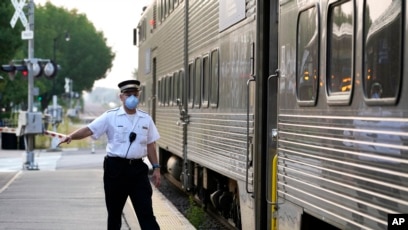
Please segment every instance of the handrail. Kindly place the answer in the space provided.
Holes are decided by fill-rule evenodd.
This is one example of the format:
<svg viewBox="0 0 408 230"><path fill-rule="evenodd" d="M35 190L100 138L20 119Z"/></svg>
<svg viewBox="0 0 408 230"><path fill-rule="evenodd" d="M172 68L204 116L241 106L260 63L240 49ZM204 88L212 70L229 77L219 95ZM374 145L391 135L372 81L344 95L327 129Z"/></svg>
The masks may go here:
<svg viewBox="0 0 408 230"><path fill-rule="evenodd" d="M249 85L251 81L256 81L255 77L253 75L252 78L247 80L247 145L246 162L246 192L249 193L253 193L253 191L249 191L248 185L249 177L249 140L249 106L250 108L249 104L250 98L249 93L250 95Z"/></svg>
<svg viewBox="0 0 408 230"><path fill-rule="evenodd" d="M271 164L266 163L267 167L265 171L267 172L271 172L271 178L267 177L265 177L265 184L268 185L269 179L271 179L270 184L271 184L270 189L271 187L271 200L269 200L268 193L265 193L266 197L265 197L267 204L271 205L272 214L271 225L271 229L273 230L277 229L277 220L276 215L274 215L278 208L279 203L277 201L277 174L278 170L277 166L278 160L278 154L276 153L272 161L272 168L270 171L269 165ZM271 89L269 87L269 82L272 78L279 77L280 72L277 68L274 75L270 75L267 82L268 86L267 91L269 93ZM272 132L272 137L274 141L278 141L278 133L277 129L273 129ZM269 157L266 158L269 159Z"/></svg>

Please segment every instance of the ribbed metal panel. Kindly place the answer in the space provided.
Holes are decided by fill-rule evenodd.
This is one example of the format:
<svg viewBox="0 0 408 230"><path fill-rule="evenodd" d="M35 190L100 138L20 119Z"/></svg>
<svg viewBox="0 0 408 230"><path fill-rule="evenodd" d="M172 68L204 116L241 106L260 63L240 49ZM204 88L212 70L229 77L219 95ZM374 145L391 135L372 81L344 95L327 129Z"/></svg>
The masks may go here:
<svg viewBox="0 0 408 230"><path fill-rule="evenodd" d="M163 22L157 22L158 24L155 29L148 32L148 40L142 43L139 58L141 59L139 62L139 66L144 66L143 60L144 56L144 49L152 49L152 55L156 60L156 75L158 80L165 76L173 75L173 73L183 69L184 47L184 16L184 1L180 4L179 4ZM178 126L176 122L179 121L179 109L175 105L171 106L159 106L157 102L158 93L155 95L151 95L152 89L150 88L152 83L151 75L152 73L144 76L139 76L141 80L147 84L147 92L148 98L156 97L156 127L157 125L161 137L157 142L160 147L173 153L179 156L183 154L182 147L183 149L182 141L183 139L182 126ZM146 17L153 17L151 14ZM157 91L158 86L156 86Z"/></svg>
<svg viewBox="0 0 408 230"><path fill-rule="evenodd" d="M279 119L279 133L278 190L279 196L303 206L307 210L326 216L330 216L338 221L346 220L362 228L369 228L378 229L380 223L385 230L387 224L387 213L403 213L408 211L408 159L401 158L402 154L408 152L408 119L379 118L365 117L324 116L280 114Z"/></svg>
<svg viewBox="0 0 408 230"><path fill-rule="evenodd" d="M195 113L193 113L188 130L188 158L206 167L222 173L229 176L234 179L245 180L246 165L247 131L247 114ZM253 135L253 114L250 115L249 133Z"/></svg>
<svg viewBox="0 0 408 230"><path fill-rule="evenodd" d="M190 2L189 15L189 26L188 30L189 36L189 42L188 46L190 54L195 55L202 55L201 50L210 44L216 42L218 38L218 1L212 0L207 1L198 1ZM206 52L210 52L207 49Z"/></svg>
<svg viewBox="0 0 408 230"><path fill-rule="evenodd" d="M183 142L183 133L182 126L177 126L177 121L179 121L179 111L177 107L173 106L173 107L169 106L165 107L160 106L157 110L156 119L156 124L158 128L161 137L158 142L158 145L162 148L167 150L181 157L184 155L182 150L183 146L182 140Z"/></svg>
<svg viewBox="0 0 408 230"><path fill-rule="evenodd" d="M157 67L157 75L159 78L164 75L170 74L183 68L184 36L184 12L183 5L179 5L171 15L171 16L166 19L161 26L159 26L154 37L154 44L157 44L157 55L156 55L158 63Z"/></svg>

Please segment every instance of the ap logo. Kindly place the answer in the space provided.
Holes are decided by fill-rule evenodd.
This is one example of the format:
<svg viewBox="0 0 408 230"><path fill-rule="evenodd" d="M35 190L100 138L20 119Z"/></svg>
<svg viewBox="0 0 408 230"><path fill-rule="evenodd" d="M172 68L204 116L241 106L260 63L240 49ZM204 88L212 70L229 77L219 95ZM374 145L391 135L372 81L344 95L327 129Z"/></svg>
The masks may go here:
<svg viewBox="0 0 408 230"><path fill-rule="evenodd" d="M408 214L388 214L388 230L408 230Z"/></svg>

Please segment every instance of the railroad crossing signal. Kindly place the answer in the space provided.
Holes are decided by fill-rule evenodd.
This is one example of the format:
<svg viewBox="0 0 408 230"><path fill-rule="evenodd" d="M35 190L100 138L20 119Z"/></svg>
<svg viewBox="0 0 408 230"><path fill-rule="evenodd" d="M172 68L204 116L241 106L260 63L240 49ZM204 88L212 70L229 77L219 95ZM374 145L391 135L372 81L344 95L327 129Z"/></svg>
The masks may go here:
<svg viewBox="0 0 408 230"><path fill-rule="evenodd" d="M25 0L11 0L12 3L15 9L15 12L10 22L11 27L14 28L16 23L19 18L25 28L27 29L25 30L29 30L28 25L29 27L28 21L24 13L23 8L25 4Z"/></svg>
<svg viewBox="0 0 408 230"><path fill-rule="evenodd" d="M25 0L11 0L12 3L15 9L15 12L10 22L11 27L14 28L16 23L19 18L25 28L25 31L22 31L21 36L23 40L33 39L34 37L34 32L30 30L29 24L23 10L25 4Z"/></svg>
<svg viewBox="0 0 408 230"><path fill-rule="evenodd" d="M3 71L8 73L10 79L13 80L14 80L14 77L18 71L21 71L25 77L27 75L23 73L25 72L28 73L28 70L26 65L19 65L21 64L16 65L12 63L13 64L5 65L1 65L0 69Z"/></svg>
<svg viewBox="0 0 408 230"><path fill-rule="evenodd" d="M32 65L33 77L36 78L40 77L43 75L47 78L51 79L54 78L59 68L60 67L53 62L54 61L40 59L36 59L32 61ZM13 79L17 72L21 71L23 75L23 76L27 77L28 75L28 61L24 60L26 61L21 61L17 62L20 64L17 64L13 62L10 64L6 65L2 65L1 64L0 69L5 72L8 72L10 79L14 80Z"/></svg>

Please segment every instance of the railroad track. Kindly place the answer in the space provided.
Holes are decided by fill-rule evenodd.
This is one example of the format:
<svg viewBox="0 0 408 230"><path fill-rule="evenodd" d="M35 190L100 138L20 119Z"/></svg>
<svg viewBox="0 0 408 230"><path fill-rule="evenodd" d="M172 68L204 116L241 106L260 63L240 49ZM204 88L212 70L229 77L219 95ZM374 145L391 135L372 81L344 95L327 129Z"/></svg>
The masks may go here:
<svg viewBox="0 0 408 230"><path fill-rule="evenodd" d="M166 197L169 201L170 200L177 209L186 216L187 211L190 207L189 194L185 192L182 188L182 184L177 180L167 173L163 174L164 180L162 180L162 184L159 189ZM203 209L205 212L204 223L200 227L200 229L226 230L238 230L233 226L224 218L218 214L218 212L211 207L207 207ZM195 202L199 205L204 205L197 200L193 197Z"/></svg>

